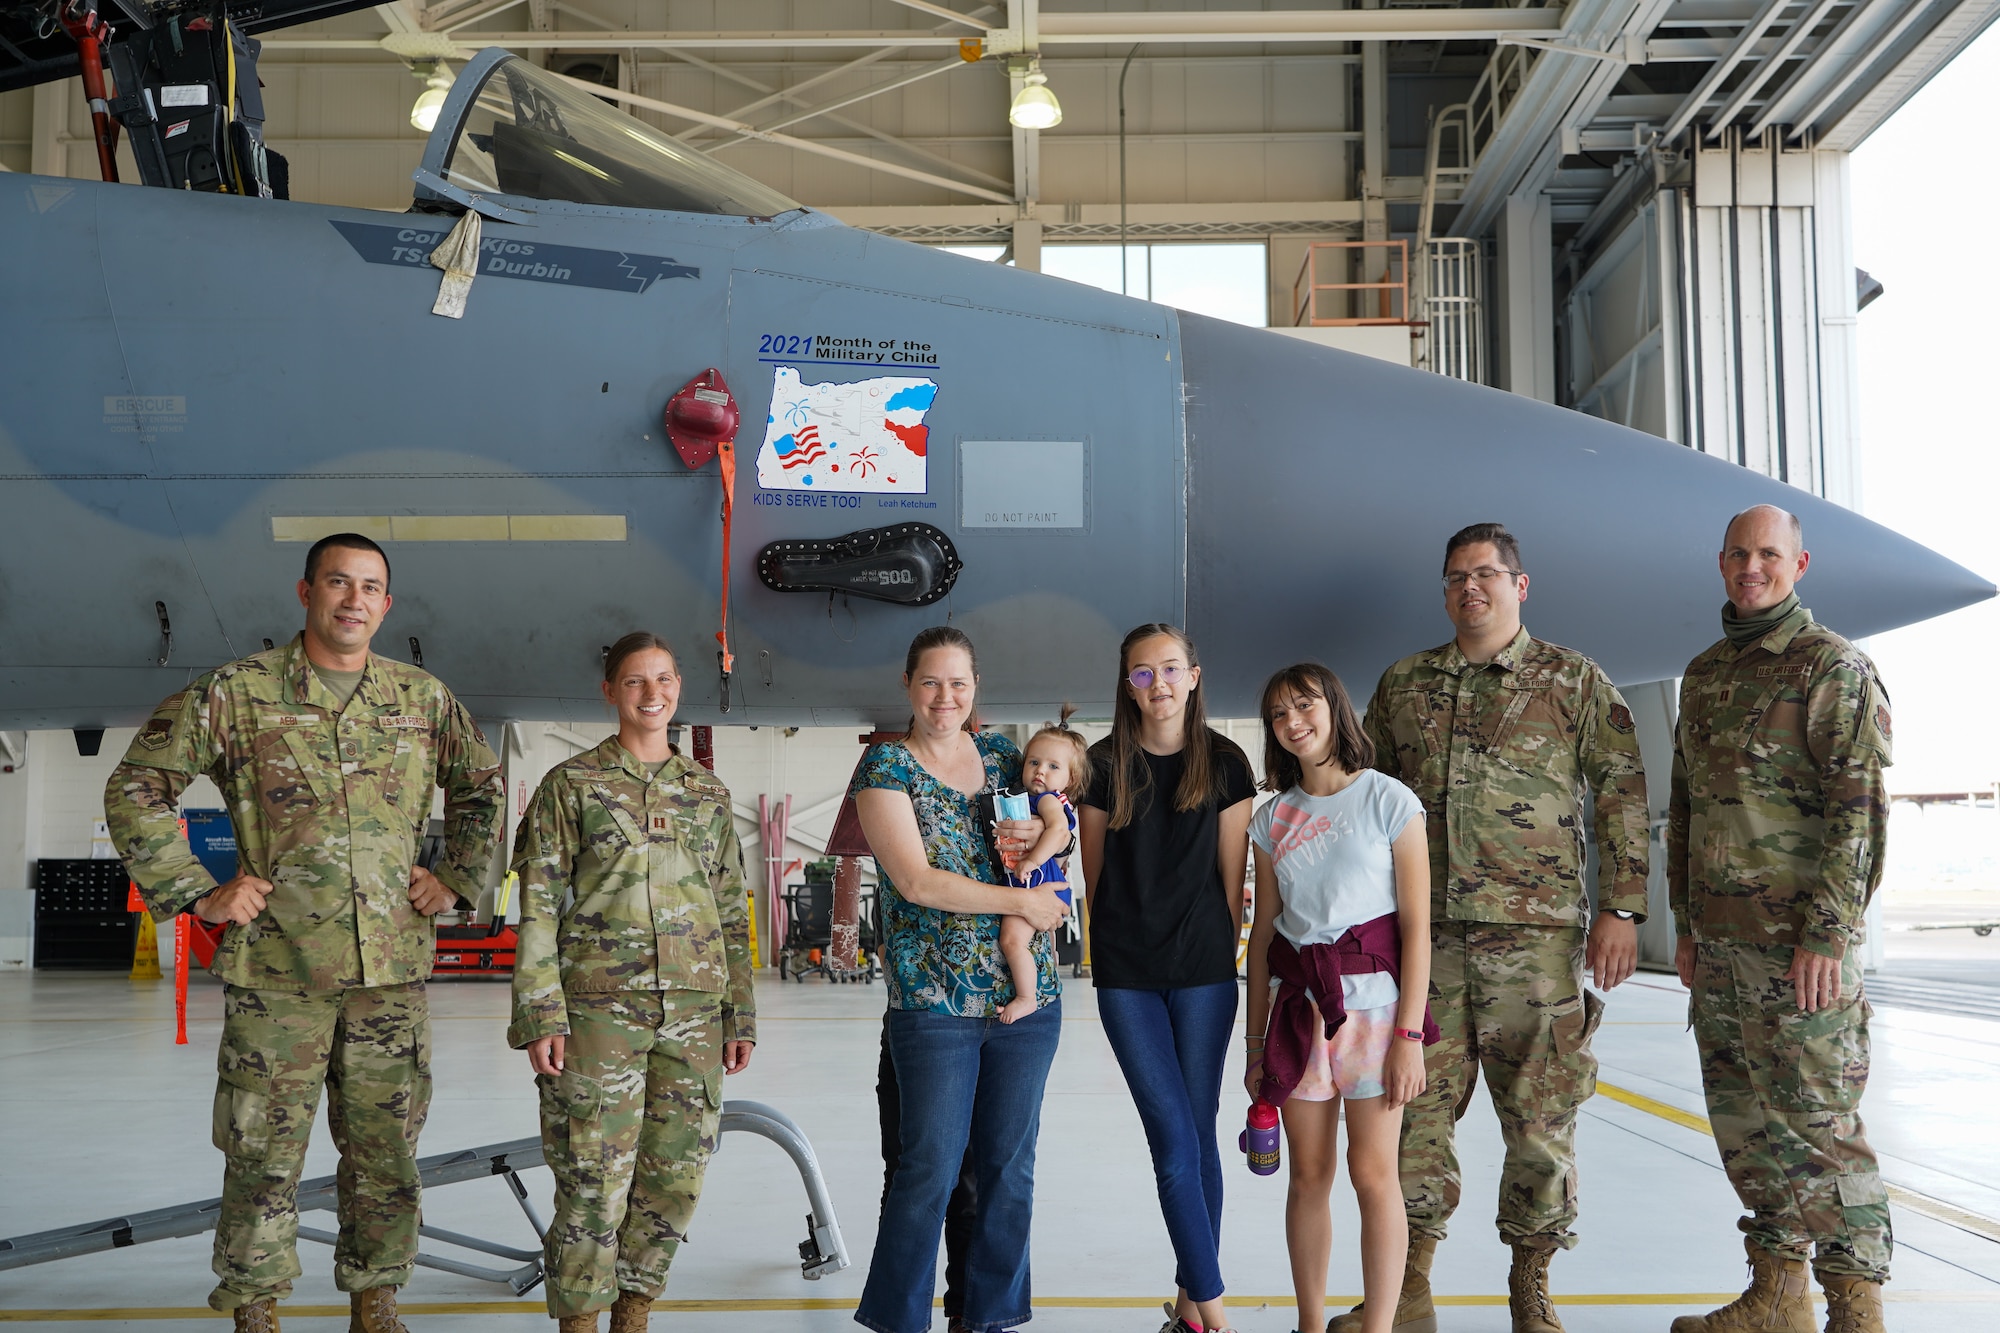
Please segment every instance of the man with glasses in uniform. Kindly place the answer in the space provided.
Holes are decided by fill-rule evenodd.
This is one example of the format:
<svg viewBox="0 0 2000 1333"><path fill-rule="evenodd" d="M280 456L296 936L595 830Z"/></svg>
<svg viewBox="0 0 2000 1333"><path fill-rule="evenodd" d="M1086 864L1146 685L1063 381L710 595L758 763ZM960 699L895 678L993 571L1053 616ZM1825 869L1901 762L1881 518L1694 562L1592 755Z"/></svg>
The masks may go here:
<svg viewBox="0 0 2000 1333"><path fill-rule="evenodd" d="M1581 653L1532 638L1520 623L1529 585L1515 538L1499 523L1480 523L1459 530L1447 543L1442 583L1454 640L1396 663L1382 676L1364 718L1381 770L1409 786L1424 801L1433 879L1431 1007L1444 1038L1426 1051L1427 1087L1404 1111L1399 1168L1410 1232L1405 1278L1392 1326L1407 1333L1437 1328L1429 1281L1431 1261L1462 1191L1453 1133L1483 1069L1506 1147L1497 1219L1500 1237L1513 1249L1508 1298L1514 1333L1563 1333L1547 1291L1547 1270L1553 1251L1573 1247L1577 1201L1574 1131L1577 1108L1595 1091L1596 1062L1589 1045L1603 1005L1581 985L1586 966L1600 989L1614 988L1633 972L1646 901L1648 818L1643 771L1631 713L1602 670ZM1601 886L1594 923L1584 877L1585 846L1593 815ZM1360 1333L1360 1307L1330 1322L1329 1333Z"/></svg>

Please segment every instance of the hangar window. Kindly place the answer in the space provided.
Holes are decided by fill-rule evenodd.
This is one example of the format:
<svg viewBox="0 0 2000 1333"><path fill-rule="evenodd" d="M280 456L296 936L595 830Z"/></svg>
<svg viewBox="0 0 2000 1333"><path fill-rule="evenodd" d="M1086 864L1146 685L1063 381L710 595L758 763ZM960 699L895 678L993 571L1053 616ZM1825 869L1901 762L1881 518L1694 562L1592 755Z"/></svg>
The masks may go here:
<svg viewBox="0 0 2000 1333"><path fill-rule="evenodd" d="M1117 244L1045 244L1042 249L1042 271L1048 274L1254 327L1267 327L1269 306L1268 249L1262 242L1137 244L1124 247L1125 271L1120 273L1120 249ZM988 261L1005 253L1000 246L950 246L951 251Z"/></svg>
<svg viewBox="0 0 2000 1333"><path fill-rule="evenodd" d="M740 216L772 216L800 207L795 202L516 57L497 64L479 89L463 119L446 160L446 175L455 183L471 190L603 206Z"/></svg>

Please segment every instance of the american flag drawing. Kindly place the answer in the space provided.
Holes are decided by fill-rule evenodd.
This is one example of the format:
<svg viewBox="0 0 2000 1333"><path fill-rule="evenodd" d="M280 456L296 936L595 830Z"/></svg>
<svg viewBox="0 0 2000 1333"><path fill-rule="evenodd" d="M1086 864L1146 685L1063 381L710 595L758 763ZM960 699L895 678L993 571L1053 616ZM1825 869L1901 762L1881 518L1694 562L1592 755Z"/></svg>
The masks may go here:
<svg viewBox="0 0 2000 1333"><path fill-rule="evenodd" d="M816 426L808 424L794 432L794 449L782 457L782 467L787 470L812 463L824 457L826 452Z"/></svg>

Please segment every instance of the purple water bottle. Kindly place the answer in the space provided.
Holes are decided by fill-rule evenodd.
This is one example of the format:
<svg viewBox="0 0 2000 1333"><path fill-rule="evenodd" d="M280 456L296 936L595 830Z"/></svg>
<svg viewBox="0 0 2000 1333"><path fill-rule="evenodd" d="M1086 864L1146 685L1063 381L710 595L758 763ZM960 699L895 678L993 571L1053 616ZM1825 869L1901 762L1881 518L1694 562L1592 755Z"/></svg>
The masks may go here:
<svg viewBox="0 0 2000 1333"><path fill-rule="evenodd" d="M1260 1098L1252 1103L1248 1113L1246 1128L1239 1137L1239 1148L1245 1152L1250 1170L1256 1174L1268 1176L1276 1173L1280 1164L1279 1129L1279 1114L1277 1108Z"/></svg>

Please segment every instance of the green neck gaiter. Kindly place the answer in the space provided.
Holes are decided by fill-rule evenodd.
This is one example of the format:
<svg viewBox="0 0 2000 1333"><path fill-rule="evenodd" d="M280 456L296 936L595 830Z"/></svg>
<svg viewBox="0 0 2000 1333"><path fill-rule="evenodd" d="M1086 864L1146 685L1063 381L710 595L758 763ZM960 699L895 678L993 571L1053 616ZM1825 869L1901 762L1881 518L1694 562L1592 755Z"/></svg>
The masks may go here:
<svg viewBox="0 0 2000 1333"><path fill-rule="evenodd" d="M1722 611L1722 623L1726 638L1734 645L1742 647L1760 640L1799 607L1799 597L1794 591L1772 608L1748 617L1739 617L1732 603L1726 603Z"/></svg>

